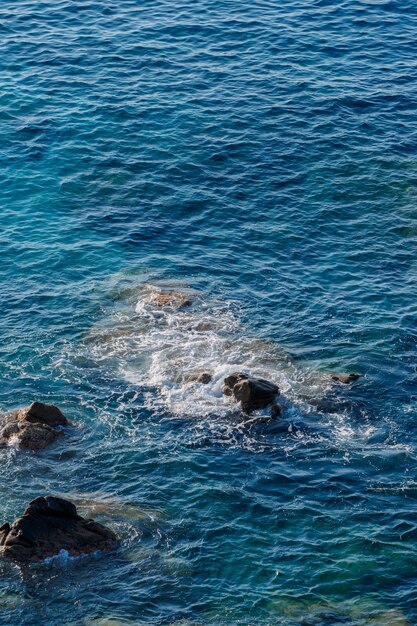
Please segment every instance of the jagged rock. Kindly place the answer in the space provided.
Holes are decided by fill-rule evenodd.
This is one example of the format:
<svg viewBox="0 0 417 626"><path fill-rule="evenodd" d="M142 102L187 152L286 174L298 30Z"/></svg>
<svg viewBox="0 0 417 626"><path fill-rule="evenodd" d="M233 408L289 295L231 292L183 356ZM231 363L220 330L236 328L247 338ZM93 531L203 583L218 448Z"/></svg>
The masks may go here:
<svg viewBox="0 0 417 626"><path fill-rule="evenodd" d="M42 424L29 424L21 428L18 434L19 443L21 447L33 450L39 450L46 447L55 441L58 437L62 436L62 433L52 428Z"/></svg>
<svg viewBox="0 0 417 626"><path fill-rule="evenodd" d="M8 444L12 438L16 438L21 447L36 450L43 449L55 441L58 437L62 436L62 432L53 427L69 424L68 420L56 406L46 404L39 402L35 402L28 407L21 408L11 412L5 416L4 425L0 433L0 447Z"/></svg>
<svg viewBox="0 0 417 626"><path fill-rule="evenodd" d="M188 294L180 292L164 292L160 293L156 293L152 294L150 300L152 304L159 308L168 307L181 308L192 304L192 298Z"/></svg>
<svg viewBox="0 0 417 626"><path fill-rule="evenodd" d="M348 384L357 380L361 377L359 374L353 373L349 373L351 374L332 374L331 378L335 381L338 381L344 384Z"/></svg>
<svg viewBox="0 0 417 626"><path fill-rule="evenodd" d="M194 383L209 384L212 380L212 376L210 373L204 372L199 372L197 373L191 373L185 374L183 379L184 383Z"/></svg>
<svg viewBox="0 0 417 626"><path fill-rule="evenodd" d="M59 408L53 405L46 404L39 402L34 402L28 409L23 419L32 423L38 423L45 424L52 427L62 425L66 425L68 421Z"/></svg>
<svg viewBox="0 0 417 626"><path fill-rule="evenodd" d="M228 376L224 380L223 393L228 396L233 396L237 402L241 404L243 410L249 413L255 410L267 407L268 405L272 405L272 412L275 417L280 413L280 408L275 402L276 396L279 395L279 389L277 385L266 380L251 377L239 371Z"/></svg>
<svg viewBox="0 0 417 626"><path fill-rule="evenodd" d="M10 525L7 522L0 527L0 543L2 554L7 557L23 561L32 561L41 560L59 554L61 550L66 550L70 556L77 556L111 548L117 541L117 536L112 530L93 520L85 519L78 515L75 505L68 501L52 496L41 496L30 502L23 515Z"/></svg>

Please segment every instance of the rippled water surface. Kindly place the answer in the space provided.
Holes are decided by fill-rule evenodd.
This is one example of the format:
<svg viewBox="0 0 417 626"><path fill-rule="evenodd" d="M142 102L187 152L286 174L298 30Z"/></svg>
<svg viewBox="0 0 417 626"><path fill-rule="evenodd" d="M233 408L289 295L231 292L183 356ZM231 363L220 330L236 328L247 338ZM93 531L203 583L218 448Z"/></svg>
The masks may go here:
<svg viewBox="0 0 417 626"><path fill-rule="evenodd" d="M121 547L112 553L74 560L63 557L26 569L0 561L0 624L91 626L167 625L178 626L412 626L417 624L416 278L417 200L417 7L411 0L241 0L2 0L0 6L1 254L0 277L0 406L3 411L38 399L58 404L76 424L52 447L36 454L11 447L0 452L1 521L14 519L35 496L61 494L121 535ZM276 422L244 416L221 394L222 377L238 368L279 383L284 415ZM168 290L184 292L192 299L192 306L157 308L154 295ZM331 383L330 373L354 371L364 376L351 386ZM214 375L210 385L183 383L186 374L204 370Z"/></svg>

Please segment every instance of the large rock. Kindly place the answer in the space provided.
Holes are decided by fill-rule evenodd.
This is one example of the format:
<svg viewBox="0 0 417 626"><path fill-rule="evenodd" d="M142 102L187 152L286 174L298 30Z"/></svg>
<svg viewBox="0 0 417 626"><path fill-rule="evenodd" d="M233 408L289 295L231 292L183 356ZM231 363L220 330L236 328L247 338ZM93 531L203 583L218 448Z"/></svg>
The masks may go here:
<svg viewBox="0 0 417 626"><path fill-rule="evenodd" d="M18 441L19 445L24 448L35 450L43 449L55 441L58 437L62 436L62 432L54 427L66 425L69 423L67 419L57 407L39 402L35 402L28 407L21 408L11 412L5 416L2 430L0 432L0 447L8 444L13 438Z"/></svg>
<svg viewBox="0 0 417 626"><path fill-rule="evenodd" d="M11 524L5 523L0 528L0 544L3 555L21 561L37 561L59 554L62 549L72 556L77 556L111 548L117 541L117 536L113 531L99 523L89 519L85 519L78 515L76 508L72 503L63 499L51 496L42 496L30 502L23 515Z"/></svg>
<svg viewBox="0 0 417 626"><path fill-rule="evenodd" d="M241 404L243 410L249 413L258 409L264 408L270 405L272 406L274 416L278 416L280 412L278 405L274 402L279 393L279 389L277 385L269 381L263 379L251 377L239 371L228 376L224 380L223 393L228 396L233 396L237 402Z"/></svg>
<svg viewBox="0 0 417 626"><path fill-rule="evenodd" d="M34 402L25 412L24 419L29 422L45 424L52 427L62 425L66 425L68 421L59 408L53 405L46 404L39 402Z"/></svg>

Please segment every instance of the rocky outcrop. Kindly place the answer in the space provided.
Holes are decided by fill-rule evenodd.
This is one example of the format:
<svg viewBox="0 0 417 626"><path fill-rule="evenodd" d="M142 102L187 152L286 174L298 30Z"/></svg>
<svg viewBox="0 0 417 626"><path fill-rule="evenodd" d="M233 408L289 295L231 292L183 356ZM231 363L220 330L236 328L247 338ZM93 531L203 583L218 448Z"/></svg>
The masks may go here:
<svg viewBox="0 0 417 626"><path fill-rule="evenodd" d="M63 499L51 496L42 496L30 502L23 515L11 524L5 523L0 528L0 548L4 556L24 562L41 560L59 554L61 550L67 551L70 556L78 556L111 548L117 543L117 536L112 530L93 520L85 519L77 514L76 507L70 502Z"/></svg>
<svg viewBox="0 0 417 626"><path fill-rule="evenodd" d="M263 379L251 377L239 371L228 376L224 380L223 393L228 396L233 396L235 400L241 404L243 410L248 413L271 405L272 413L276 418L280 413L280 407L275 403L276 398L279 394L279 389L277 385L269 381Z"/></svg>
<svg viewBox="0 0 417 626"><path fill-rule="evenodd" d="M204 372L197 372L195 373L189 373L184 375L183 380L184 383L192 383L209 384L212 380L212 376L210 373Z"/></svg>
<svg viewBox="0 0 417 626"><path fill-rule="evenodd" d="M9 413L5 416L2 429L0 432L0 447L9 444L12 439L16 440L21 447L33 450L39 450L46 447L55 441L58 437L62 436L62 432L56 429L57 426L63 426L69 423L58 407L39 402L35 402L28 407L18 409Z"/></svg>
<svg viewBox="0 0 417 626"><path fill-rule="evenodd" d="M169 307L178 309L192 304L192 298L188 294L181 292L163 292L152 294L150 300L153 305L159 308Z"/></svg>
<svg viewBox="0 0 417 626"><path fill-rule="evenodd" d="M357 380L361 377L359 374L354 373L350 373L348 374L332 374L331 376L332 380L340 382L344 384L348 384Z"/></svg>

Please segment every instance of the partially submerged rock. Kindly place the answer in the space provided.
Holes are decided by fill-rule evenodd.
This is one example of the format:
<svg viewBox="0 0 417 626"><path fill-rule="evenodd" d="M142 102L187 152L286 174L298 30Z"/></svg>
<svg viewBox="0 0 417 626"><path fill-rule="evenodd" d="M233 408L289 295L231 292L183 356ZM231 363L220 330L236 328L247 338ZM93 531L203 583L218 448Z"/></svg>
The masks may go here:
<svg viewBox="0 0 417 626"><path fill-rule="evenodd" d="M239 372L235 372L224 379L223 393L227 396L233 396L237 402L241 404L242 408L245 412L250 413L255 410L271 406L273 416L277 416L281 413L280 408L274 401L279 394L279 389L277 385L269 381L263 379L250 377L246 374Z"/></svg>
<svg viewBox="0 0 417 626"><path fill-rule="evenodd" d="M99 492L83 493L71 492L68 496L78 509L88 516L100 515L105 517L133 522L137 521L154 523L163 518L165 514L159 509L138 505L120 498Z"/></svg>
<svg viewBox="0 0 417 626"><path fill-rule="evenodd" d="M170 307L177 308L181 308L192 304L192 297L186 293L182 292L173 291L171 292L165 292L153 293L150 298L151 303L155 306L159 308Z"/></svg>
<svg viewBox="0 0 417 626"><path fill-rule="evenodd" d="M332 380L340 382L344 384L348 384L357 380L361 377L359 374L354 373L350 373L348 374L332 374L331 376Z"/></svg>
<svg viewBox="0 0 417 626"><path fill-rule="evenodd" d="M24 562L41 560L59 554L61 550L67 551L70 556L79 556L111 548L117 541L117 536L112 530L93 520L84 518L78 515L75 505L63 499L51 496L41 496L30 502L23 515L11 524L5 523L0 528L0 542L1 550L4 556Z"/></svg>
<svg viewBox="0 0 417 626"><path fill-rule="evenodd" d="M210 373L204 372L197 372L195 373L189 373L184 375L183 379L184 383L192 383L209 384L212 380L212 376Z"/></svg>
<svg viewBox="0 0 417 626"><path fill-rule="evenodd" d="M16 440L21 447L33 450L39 450L46 447L55 441L58 437L62 436L62 432L56 429L57 426L61 426L69 424L68 420L62 413L58 407L39 402L35 402L28 407L21 408L11 412L5 416L5 422L0 433L0 447L9 444L12 439Z"/></svg>

